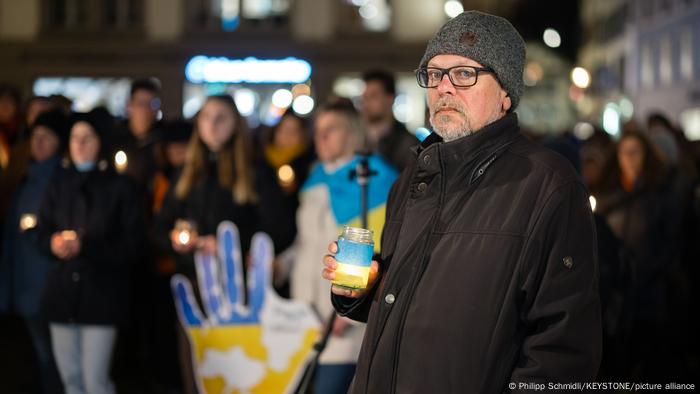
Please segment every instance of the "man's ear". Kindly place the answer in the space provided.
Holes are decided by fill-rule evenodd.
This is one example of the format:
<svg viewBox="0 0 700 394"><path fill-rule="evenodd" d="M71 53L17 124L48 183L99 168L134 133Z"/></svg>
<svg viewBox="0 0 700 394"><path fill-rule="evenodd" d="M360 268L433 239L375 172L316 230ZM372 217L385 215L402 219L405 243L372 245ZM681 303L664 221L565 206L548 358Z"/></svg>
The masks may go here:
<svg viewBox="0 0 700 394"><path fill-rule="evenodd" d="M508 112L512 105L511 99L507 93L502 102L502 111L504 112Z"/></svg>

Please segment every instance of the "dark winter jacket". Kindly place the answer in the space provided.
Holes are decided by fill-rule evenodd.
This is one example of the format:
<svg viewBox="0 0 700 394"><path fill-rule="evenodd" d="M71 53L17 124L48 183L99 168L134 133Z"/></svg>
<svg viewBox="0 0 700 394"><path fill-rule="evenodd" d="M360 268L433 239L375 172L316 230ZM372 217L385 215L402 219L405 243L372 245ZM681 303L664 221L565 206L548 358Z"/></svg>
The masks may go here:
<svg viewBox="0 0 700 394"><path fill-rule="evenodd" d="M294 170L294 183L288 188L283 188L278 178L277 169L265 159L263 154L257 162L256 169L256 190L259 196L260 228L272 238L276 254L281 253L293 243L297 235L296 214L299 204L299 190L306 180L315 158L312 146L306 151L287 164Z"/></svg>
<svg viewBox="0 0 700 394"><path fill-rule="evenodd" d="M648 187L640 186L630 193L624 191L620 185L610 190L597 194L597 212L604 217L615 235L621 241L625 258L629 259L634 291L634 315L636 320L653 320L659 322L665 317L667 305L667 292L666 283L668 274L679 251L677 231L680 227L680 205L670 189L662 187Z"/></svg>
<svg viewBox="0 0 700 394"><path fill-rule="evenodd" d="M54 157L40 162L32 162L28 165L26 176L22 180L14 194L4 227L3 240L4 247L0 264L0 311L13 311L27 317L37 317L39 313L40 298L44 288L48 272L54 263L54 259L41 251L37 245L38 233L36 227L23 229L19 226L23 215L32 215L36 219L47 187L52 175L59 164L60 158Z"/></svg>
<svg viewBox="0 0 700 394"><path fill-rule="evenodd" d="M569 162L552 152L531 143L520 134L516 114L510 114L470 136L446 144L433 134L414 150L412 163L402 174L390 193L382 245L381 280L362 298L356 300L333 295L333 303L341 314L368 323L351 393L499 393L509 390L509 383L591 381L596 377L601 355L601 327L595 233L587 192Z"/></svg>
<svg viewBox="0 0 700 394"><path fill-rule="evenodd" d="M114 156L119 150L124 151L127 156L127 165L123 173L134 181L138 191L147 202L150 202L153 194L153 181L158 170L155 153L155 145L161 134L158 123L154 125L154 129L142 140L138 140L128 128L128 123L124 122L116 131L112 143L112 151L110 159L114 161Z"/></svg>
<svg viewBox="0 0 700 394"><path fill-rule="evenodd" d="M176 184L172 184L170 189L165 198L161 209L155 220L154 239L161 251L169 253L174 257L176 264L176 270L196 281L194 261L194 253L180 254L172 249L170 233L178 219L187 220L193 222L199 236L216 235L218 225L225 220L231 220L238 228L242 250L246 252L249 248L251 237L258 228L258 220L257 207L252 204L239 204L234 201L231 189L222 187L218 180L218 163L212 153L208 159L204 173L191 188L188 194L184 199L180 199L175 196L174 191Z"/></svg>
<svg viewBox="0 0 700 394"><path fill-rule="evenodd" d="M40 210L38 226L40 247L51 256L50 242L52 234L65 230L74 230L81 239L81 250L78 256L66 261L56 259L49 273L42 304L45 317L53 322L99 325L112 325L125 323L128 312L128 279L132 263L139 260L145 240L143 217L144 208L136 193L133 184L125 177L118 175L104 165L87 172L78 172L70 163L64 163L64 170L56 174L48 188Z"/></svg>
<svg viewBox="0 0 700 394"><path fill-rule="evenodd" d="M414 146L418 143L418 139L414 135L409 132L403 124L395 120L389 133L381 138L378 142L376 151L400 172L409 165L411 158L410 148Z"/></svg>

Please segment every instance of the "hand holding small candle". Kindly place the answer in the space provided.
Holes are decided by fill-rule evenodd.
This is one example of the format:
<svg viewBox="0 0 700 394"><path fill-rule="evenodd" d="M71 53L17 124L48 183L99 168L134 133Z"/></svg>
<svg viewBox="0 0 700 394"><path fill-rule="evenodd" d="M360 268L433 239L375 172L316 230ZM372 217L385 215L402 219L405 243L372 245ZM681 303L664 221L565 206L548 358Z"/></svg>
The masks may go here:
<svg viewBox="0 0 700 394"><path fill-rule="evenodd" d="M127 169L128 163L128 159L126 154L124 151L120 150L115 154L114 161L115 168L117 172L122 173Z"/></svg>
<svg viewBox="0 0 700 394"><path fill-rule="evenodd" d="M193 224L186 220L178 219L173 230L171 231L170 236L173 249L179 253L188 253L197 246L199 241L198 236Z"/></svg>
<svg viewBox="0 0 700 394"><path fill-rule="evenodd" d="M340 266L334 255L338 252L338 242L331 242L328 247L329 254L324 256L323 261L325 266L321 275L323 278L332 282L331 291L334 294L347 297L356 298L360 297L365 293L366 289L371 288L377 278L379 270L379 265L377 261L371 260L366 274L367 279L363 286L351 287L335 284L340 278L345 279L348 275L338 270Z"/></svg>
<svg viewBox="0 0 700 394"><path fill-rule="evenodd" d="M79 254L81 247L80 239L75 231L71 230L66 230L54 233L51 239L51 250L56 256L63 260L70 260Z"/></svg>
<svg viewBox="0 0 700 394"><path fill-rule="evenodd" d="M19 226L21 231L24 232L28 230L32 229L36 227L37 221L36 215L32 214L22 214L20 218Z"/></svg>

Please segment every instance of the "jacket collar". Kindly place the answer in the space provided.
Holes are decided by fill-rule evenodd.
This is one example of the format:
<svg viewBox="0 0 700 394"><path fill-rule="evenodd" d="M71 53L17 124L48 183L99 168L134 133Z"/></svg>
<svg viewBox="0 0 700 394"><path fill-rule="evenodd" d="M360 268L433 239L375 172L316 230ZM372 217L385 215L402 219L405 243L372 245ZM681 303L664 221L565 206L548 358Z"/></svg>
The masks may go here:
<svg viewBox="0 0 700 394"><path fill-rule="evenodd" d="M477 177L483 175L486 169L495 159L502 150L520 136L517 115L510 112L500 119L484 127L471 135L449 142L443 142L442 138L435 133L426 138L421 144L414 148L414 152L417 156L419 175L440 172L444 169L449 173L461 172L467 167L474 168L474 174L470 176L472 181ZM435 157L437 155L441 161L441 166L434 160L425 158L426 155Z"/></svg>

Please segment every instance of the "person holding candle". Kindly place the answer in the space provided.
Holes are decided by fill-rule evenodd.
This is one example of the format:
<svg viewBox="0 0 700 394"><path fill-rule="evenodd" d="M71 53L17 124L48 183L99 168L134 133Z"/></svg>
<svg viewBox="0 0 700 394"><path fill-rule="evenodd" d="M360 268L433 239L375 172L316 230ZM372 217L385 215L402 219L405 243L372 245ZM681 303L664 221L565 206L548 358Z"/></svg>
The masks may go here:
<svg viewBox="0 0 700 394"><path fill-rule="evenodd" d="M596 379L601 356L602 333L595 232L588 192L572 166L561 156L529 141L520 133L516 108L522 95L526 45L517 30L505 18L469 10L448 21L429 42L416 72L418 85L426 89L433 133L411 151L412 159L390 191L380 257L372 264L369 288L359 291L332 286L332 302L339 314L368 323L350 393L495 393L527 391L535 383L591 382ZM336 243L332 243L321 275L330 282L336 278Z"/></svg>
<svg viewBox="0 0 700 394"><path fill-rule="evenodd" d="M216 230L219 223L225 220L232 220L239 229L243 250L247 252L253 232L258 228L257 201L258 197L254 185L254 176L250 142L250 133L245 120L240 114L231 95L208 96L196 117L194 130L188 146L186 161L180 177L170 189L165 197L155 224L155 238L163 249L174 253L177 271L195 279L193 253L199 250L209 253L216 252Z"/></svg>
<svg viewBox="0 0 700 394"><path fill-rule="evenodd" d="M315 158L315 154L307 126L307 120L293 113L290 109L282 115L279 123L262 136L262 142L256 158L256 189L259 193L261 230L271 236L277 254L281 254L293 243L297 233L296 213L299 205L299 190L306 180ZM274 273L274 285L279 294L284 297L289 297L289 286L288 277L279 271L280 267L277 261Z"/></svg>
<svg viewBox="0 0 700 394"><path fill-rule="evenodd" d="M300 205L297 213L298 233L294 244L278 257L282 267L290 267L292 299L310 303L318 313L321 320L326 322L333 311L328 294L330 285L318 276L315 256L323 254L327 244L343 233L345 226L362 227L361 208L362 191L358 179L352 175L363 158L354 151L362 146L365 126L358 112L348 99L339 99L327 103L319 108L315 116L314 142L318 160L300 191ZM326 348L321 355L314 383L315 393L345 393L352 378L364 331L364 324L356 323L345 317L338 317L333 321L332 332ZM374 174L369 178L368 191L368 225L369 242L373 242L378 252L385 213L385 204L389 189L398 176L397 170L378 155L370 155L367 159L369 169ZM370 245L369 256L374 251Z"/></svg>
<svg viewBox="0 0 700 394"><path fill-rule="evenodd" d="M16 313L22 316L31 337L38 364L39 379L42 392L49 393L60 392L61 384L52 352L48 326L40 314L40 298L53 260L41 252L36 245L38 234L36 230L38 212L49 181L59 166L61 154L67 142L68 130L68 119L59 110L41 113L30 127L30 159L26 171L15 191L4 227L3 240L4 247L0 261L0 313Z"/></svg>
<svg viewBox="0 0 700 394"><path fill-rule="evenodd" d="M216 235L217 227L223 220L229 220L236 224L239 231L243 253L247 253L252 236L258 227L258 196L254 186L254 174L250 142L250 133L245 118L241 116L232 97L228 95L216 95L207 98L194 120L194 129L187 148L186 160L181 175L166 194L159 212L155 217L154 238L160 250L171 255L174 259L176 272L186 275L193 284L197 284L194 261L194 252L213 253L217 250ZM185 392L196 392L188 346L184 332L179 330L178 344Z"/></svg>
<svg viewBox="0 0 700 394"><path fill-rule="evenodd" d="M74 114L69 141L70 160L63 160L63 171L55 176L48 188L38 216L39 246L55 260L52 264L43 294L42 313L49 322L53 351L66 393L114 393L114 387L109 374L111 358L118 327L126 322L128 314L128 293L130 264L138 260L145 240L142 205L130 180L115 173L106 160L107 147L102 137L109 127L110 121L100 112L94 111L86 114Z"/></svg>

